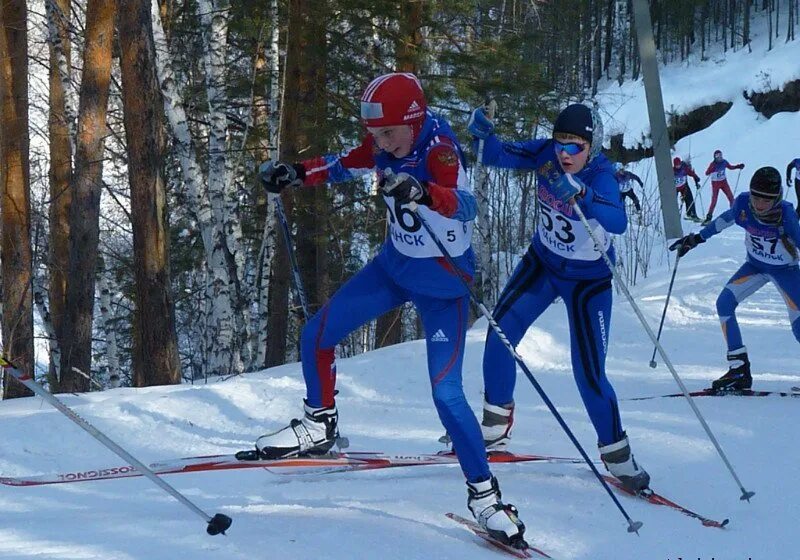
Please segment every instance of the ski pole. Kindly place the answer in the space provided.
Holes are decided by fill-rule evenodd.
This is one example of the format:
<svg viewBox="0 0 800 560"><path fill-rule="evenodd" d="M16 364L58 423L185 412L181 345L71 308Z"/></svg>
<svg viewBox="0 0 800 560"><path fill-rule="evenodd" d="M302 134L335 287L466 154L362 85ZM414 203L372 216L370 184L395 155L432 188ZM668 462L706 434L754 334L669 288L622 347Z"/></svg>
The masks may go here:
<svg viewBox="0 0 800 560"><path fill-rule="evenodd" d="M663 311L661 317L658 332L656 339L659 341L661 335L666 313L674 283L679 261L681 256L676 256L676 258L671 277ZM658 349L654 346L653 354L649 364L651 368L656 368L657 364L655 360L655 356Z"/></svg>
<svg viewBox="0 0 800 560"><path fill-rule="evenodd" d="M607 253L599 242L580 207L572 200L572 206L610 270L615 281L625 294L635 313L660 354L663 361L674 378L705 431L742 493L739 500L749 500L756 493L745 490L739 478L699 409L698 409L681 378L677 373L665 351L656 337L639 308L636 304L627 286L619 276Z"/></svg>
<svg viewBox="0 0 800 560"><path fill-rule="evenodd" d="M700 186L696 188L696 192L695 208L695 214L697 209L697 203L699 200L700 207L701 209L705 207L701 192L701 191L706 184L710 178L709 174ZM690 188L687 179L687 189Z"/></svg>
<svg viewBox="0 0 800 560"><path fill-rule="evenodd" d="M59 411L110 450L133 466L141 473L207 522L207 534L212 535L223 534L232 525L232 519L224 514L218 513L211 517L168 483L160 478L150 469L63 403L38 383L29 375L25 375L4 357L0 354L0 366L12 376Z"/></svg>
<svg viewBox="0 0 800 560"><path fill-rule="evenodd" d="M292 271L295 298L302 309L306 324L309 319L309 311L305 294L301 277L300 278L299 268L294 250L287 218L280 194L275 197L276 207L276 211L281 227Z"/></svg>
<svg viewBox="0 0 800 560"><path fill-rule="evenodd" d="M513 357L576 448L613 501L628 523L628 532L637 533L642 526L642 522L632 520L607 483L576 437L525 363L523 359L510 342L490 312L475 292L460 268L424 217L419 213L417 204L413 202L407 206L413 211L440 251L448 264L456 274L467 290L471 298L488 322L503 344Z"/></svg>
<svg viewBox="0 0 800 560"><path fill-rule="evenodd" d="M741 176L741 169L739 169L737 174L737 178L733 194L734 198L735 198L738 188L739 180Z"/></svg>

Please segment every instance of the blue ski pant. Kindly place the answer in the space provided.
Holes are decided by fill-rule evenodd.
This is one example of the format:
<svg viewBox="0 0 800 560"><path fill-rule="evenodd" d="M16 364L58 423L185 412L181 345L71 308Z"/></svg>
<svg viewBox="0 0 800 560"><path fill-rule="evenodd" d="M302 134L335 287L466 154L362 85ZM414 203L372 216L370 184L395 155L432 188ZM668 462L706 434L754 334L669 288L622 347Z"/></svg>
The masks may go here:
<svg viewBox="0 0 800 560"><path fill-rule="evenodd" d="M501 294L493 314L496 320L515 348L528 329L559 295L566 304L569 326L572 369L578 389L601 445L607 445L619 441L624 435L615 392L606 375L605 366L611 323L612 293L611 277L575 279L565 279L558 276L544 265L531 247L518 265ZM499 406L512 402L516 378L516 362L497 335L490 329L487 336L483 365L485 396L488 403Z"/></svg>
<svg viewBox="0 0 800 560"><path fill-rule="evenodd" d="M334 346L356 328L409 301L413 302L421 318L426 336L427 362L433 400L440 419L451 438L464 474L470 482L486 480L491 476L479 424L464 395L462 383L462 367L468 315L468 296L451 299L443 299L416 294L398 286L378 263L373 260L335 293L322 309L311 318L303 330L301 341L301 358L309 405L315 407L333 405L336 376L334 361Z"/></svg>
<svg viewBox="0 0 800 560"><path fill-rule="evenodd" d="M743 346L742 335L736 317L735 311L738 305L757 291L768 282L772 282L785 301L789 315L792 331L796 339L800 342L800 311L798 307L800 303L800 269L796 266L772 270L762 269L746 261L730 279L720 294L716 303L717 311L729 352L737 350Z"/></svg>

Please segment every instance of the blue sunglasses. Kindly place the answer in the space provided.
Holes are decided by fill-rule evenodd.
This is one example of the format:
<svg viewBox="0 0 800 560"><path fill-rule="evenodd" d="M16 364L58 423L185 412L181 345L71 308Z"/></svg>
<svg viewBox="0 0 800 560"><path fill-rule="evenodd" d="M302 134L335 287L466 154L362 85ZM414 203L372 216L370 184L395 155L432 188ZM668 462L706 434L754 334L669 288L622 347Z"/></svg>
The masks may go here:
<svg viewBox="0 0 800 560"><path fill-rule="evenodd" d="M553 140L556 154L560 153L563 151L570 155L575 155L581 152L585 149L585 145L577 143L572 142L566 143L562 143L556 140Z"/></svg>

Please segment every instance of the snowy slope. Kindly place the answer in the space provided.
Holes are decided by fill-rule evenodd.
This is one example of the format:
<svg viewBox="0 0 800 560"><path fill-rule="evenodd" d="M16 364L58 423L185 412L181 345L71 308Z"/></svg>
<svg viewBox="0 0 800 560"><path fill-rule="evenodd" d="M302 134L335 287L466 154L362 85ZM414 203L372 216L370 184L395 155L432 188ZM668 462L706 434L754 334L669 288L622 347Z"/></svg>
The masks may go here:
<svg viewBox="0 0 800 560"><path fill-rule="evenodd" d="M143 478L34 488L0 487L0 558L108 559L243 558L374 558L499 558L500 553L484 547L442 515L447 511L466 513L464 483L458 467L419 467L410 469L326 475L282 476L256 470L176 475L167 479L209 513L222 511L235 519L227 537L207 537L203 522ZM627 534L625 522L585 466L513 465L494 467L507 499L519 507L534 542L563 559L717 558L786 559L794 554L793 536L800 508L794 482L800 474L800 454L789 444L800 420L800 399L708 398L697 401L747 488L758 492L751 504L740 503L738 490L682 398L620 403L637 457L652 474L655 489L711 518L731 517L729 530L710 529L673 511L621 497L621 502L633 518L645 522L640 537ZM250 446L259 433L277 428L299 412L303 390L298 364L286 366L212 385L116 390L64 398L82 415L147 462L194 454L225 453ZM441 429L429 399L423 342L415 341L340 362L341 424L354 450L421 452L437 450ZM683 259L662 340L690 388L701 388L724 371L724 348L714 312L715 295L743 256L741 233L730 229ZM118 465L122 462L37 398L0 402L0 474L17 475ZM570 376L563 305L554 305L522 342L522 354L593 458L595 437ZM742 307L742 321L759 388L781 389L800 383L796 348L781 300L769 286ZM676 391L665 367L648 368L651 347L626 302L616 298L609 370L621 398ZM517 390L516 451L577 455L522 375ZM476 411L481 404L481 360L484 323L469 331L465 371L466 392ZM666 268L636 289L637 300L655 324L666 292Z"/></svg>
<svg viewBox="0 0 800 560"><path fill-rule="evenodd" d="M421 467L347 474L282 476L256 470L176 475L166 479L207 511L229 514L235 521L226 537L207 537L202 521L143 478L31 488L0 487L0 559L173 560L280 558L484 559L503 558L444 517L446 510L468 515L463 477L457 467ZM619 402L637 459L651 472L654 489L708 517L732 519L728 530L709 529L673 511L620 497L632 518L645 522L639 537L627 534L624 520L585 466L521 464L494 467L506 499L519 507L530 540L559 558L633 560L678 558L783 560L796 557L794 538L800 505L796 484L800 471L800 452L792 445L800 420L800 399L710 398L696 400L747 489L757 493L751 504L740 502L738 489L683 398ZM304 392L299 365L293 364L211 385L119 390L63 397L76 411L147 463L187 455L225 453L249 447L260 433L278 428L300 413ZM341 428L355 450L419 453L440 450L436 440L442 431L430 400L423 342L414 341L339 362ZM744 258L742 230L731 228L682 259L662 339L681 376L693 390L701 388L725 371L724 346L715 314L716 295ZM37 397L0 402L0 476L76 470L119 465L121 461ZM682 98L688 108L719 99L736 99L733 108L715 124L680 144L700 167L718 146L733 163L744 161L740 192L756 167L768 163L782 169L800 147L800 114L780 114L766 121L734 95L692 100L685 96L706 86L687 87L695 65L664 81L667 106ZM800 383L799 348L789 329L785 308L775 289L768 285L740 308L739 315L755 373L755 388L784 390ZM571 378L564 307L558 303L542 316L520 346L531 368L591 456L596 457L595 436ZM648 368L652 348L625 299L616 296L608 371L621 398L674 392L678 389L664 366ZM515 451L578 456L522 374L517 389ZM481 321L469 332L464 373L466 393L476 412L482 403L481 361L486 322ZM669 263L664 263L636 286L634 295L655 328L668 285ZM746 59L796 73L800 41L775 48L776 58L791 47L794 58ZM630 168L646 178L652 162L644 161ZM625 117L634 138L639 108Z"/></svg>

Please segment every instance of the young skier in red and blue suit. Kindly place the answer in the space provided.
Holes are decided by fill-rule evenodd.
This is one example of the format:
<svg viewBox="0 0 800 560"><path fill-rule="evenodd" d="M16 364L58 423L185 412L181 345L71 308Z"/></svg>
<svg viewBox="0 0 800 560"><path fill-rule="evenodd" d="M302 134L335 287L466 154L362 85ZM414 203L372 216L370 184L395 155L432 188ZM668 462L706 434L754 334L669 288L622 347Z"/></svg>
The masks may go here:
<svg viewBox="0 0 800 560"><path fill-rule="evenodd" d="M497 479L491 475L479 424L466 399L462 388L462 366L468 315L468 292L458 275L470 278L474 275L474 255L471 245L472 222L476 215L476 201L467 186L463 153L447 121L427 110L423 90L415 75L397 72L376 78L368 85L361 99L361 116L368 133L361 145L343 155L328 155L293 164L271 161L261 165L260 177L268 191L277 192L288 186L310 187L353 180L356 176L378 170L390 220L389 235L379 254L334 294L303 330L301 342L302 369L307 389L304 416L280 431L260 437L255 446L263 459L325 453L332 448L338 435L338 413L334 397L335 382L334 349L337 343L358 327L411 300L421 316L426 335L428 369L435 408L452 441L467 482L469 507L476 519L492 536L515 547L524 547L524 527L512 505L502 503ZM417 212L426 220L461 270L453 271L409 204L417 203Z"/></svg>

